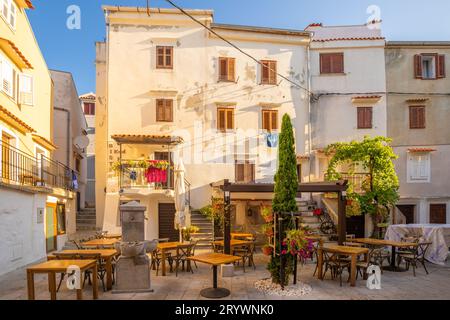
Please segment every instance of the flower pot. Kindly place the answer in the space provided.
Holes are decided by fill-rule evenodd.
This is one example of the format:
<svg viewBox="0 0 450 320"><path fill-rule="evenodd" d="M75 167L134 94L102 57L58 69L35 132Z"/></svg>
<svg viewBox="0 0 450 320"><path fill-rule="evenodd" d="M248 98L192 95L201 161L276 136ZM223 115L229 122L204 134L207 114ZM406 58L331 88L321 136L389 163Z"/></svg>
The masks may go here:
<svg viewBox="0 0 450 320"><path fill-rule="evenodd" d="M273 251L273 248L270 246L264 246L262 249L263 254L268 256L272 255Z"/></svg>

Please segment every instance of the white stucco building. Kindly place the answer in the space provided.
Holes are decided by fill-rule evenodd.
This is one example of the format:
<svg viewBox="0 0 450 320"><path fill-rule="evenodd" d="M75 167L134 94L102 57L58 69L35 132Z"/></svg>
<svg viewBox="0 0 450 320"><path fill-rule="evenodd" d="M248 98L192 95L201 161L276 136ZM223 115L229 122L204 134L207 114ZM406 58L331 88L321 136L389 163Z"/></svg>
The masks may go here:
<svg viewBox="0 0 450 320"><path fill-rule="evenodd" d="M305 154L308 148L308 61L307 48L310 41L309 32L301 31L217 24L213 23L213 12L206 10L190 10L189 13L238 46L258 61L243 54L177 10L167 9L150 9L150 17L144 8L104 7L107 25L107 42L97 44L96 174L96 199L98 226L113 232L119 230L117 210L119 204L131 200L137 200L146 205L148 218L146 237L150 239L169 236L173 230L167 230L167 225L173 225L173 195L169 170L168 183L158 187L146 182L138 161L167 160L177 166L178 157L182 157L186 168L186 179L190 182L191 208L198 209L210 203L211 183L224 179L240 182L273 182L277 158L277 148L268 147L267 133L271 133L275 143L282 116L289 113L294 123L298 154ZM236 201L236 224L244 224L248 206L260 204L263 199L270 201L270 196L248 195L240 201ZM277 73L300 84L305 90L283 79ZM119 168L119 173L114 173L113 168Z"/></svg>

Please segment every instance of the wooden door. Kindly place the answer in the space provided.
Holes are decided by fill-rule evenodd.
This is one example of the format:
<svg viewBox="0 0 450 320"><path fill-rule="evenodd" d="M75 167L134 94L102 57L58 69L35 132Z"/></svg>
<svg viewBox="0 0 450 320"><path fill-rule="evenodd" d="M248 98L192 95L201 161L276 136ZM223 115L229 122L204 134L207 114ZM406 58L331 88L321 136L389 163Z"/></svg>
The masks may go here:
<svg viewBox="0 0 450 320"><path fill-rule="evenodd" d="M415 223L414 210L415 212L415 205L397 205L397 207L401 213L405 216L406 220L406 224L411 224Z"/></svg>
<svg viewBox="0 0 450 320"><path fill-rule="evenodd" d="M430 223L433 224L446 224L446 204L430 204Z"/></svg>
<svg viewBox="0 0 450 320"><path fill-rule="evenodd" d="M174 203L161 203L158 205L159 229L159 238L169 238L171 242L179 241L179 231L175 229L174 224L175 216L175 212L176 212Z"/></svg>
<svg viewBox="0 0 450 320"><path fill-rule="evenodd" d="M56 204L51 203L47 203L46 208L46 219L45 217L46 225L45 230L46 244L46 248L47 252L55 251L57 246L57 220L56 215L57 211L56 208Z"/></svg>

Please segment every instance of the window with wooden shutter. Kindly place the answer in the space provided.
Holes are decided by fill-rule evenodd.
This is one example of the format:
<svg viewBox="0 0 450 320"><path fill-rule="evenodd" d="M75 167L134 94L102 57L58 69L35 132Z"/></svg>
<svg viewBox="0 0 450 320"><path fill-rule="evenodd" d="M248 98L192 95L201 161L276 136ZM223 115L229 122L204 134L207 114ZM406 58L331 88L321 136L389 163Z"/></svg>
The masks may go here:
<svg viewBox="0 0 450 320"><path fill-rule="evenodd" d="M173 47L169 46L157 46L156 49L156 67L160 69L173 69Z"/></svg>
<svg viewBox="0 0 450 320"><path fill-rule="evenodd" d="M156 117L157 121L162 122L173 122L173 100L169 99L157 99L156 104Z"/></svg>
<svg viewBox="0 0 450 320"><path fill-rule="evenodd" d="M234 58L220 57L219 60L219 81L225 81L234 82L235 80L235 60Z"/></svg>
<svg viewBox="0 0 450 320"><path fill-rule="evenodd" d="M372 111L372 107L358 107L357 110L357 128L360 129L371 129L373 125L372 122L373 113Z"/></svg>
<svg viewBox="0 0 450 320"><path fill-rule="evenodd" d="M324 53L320 54L320 73L323 74L335 74L344 73L344 54L342 53Z"/></svg>
<svg viewBox="0 0 450 320"><path fill-rule="evenodd" d="M255 180L255 165L253 162L249 161L236 161L235 164L235 181L239 183L253 183Z"/></svg>
<svg viewBox="0 0 450 320"><path fill-rule="evenodd" d="M262 110L262 129L270 132L273 131L278 130L278 111L276 110Z"/></svg>
<svg viewBox="0 0 450 320"><path fill-rule="evenodd" d="M422 55L415 55L414 58L414 70L415 78L420 79L422 79Z"/></svg>
<svg viewBox="0 0 450 320"><path fill-rule="evenodd" d="M29 105L33 105L33 77L29 75L23 74L21 74L19 78L19 103L22 104Z"/></svg>
<svg viewBox="0 0 450 320"><path fill-rule="evenodd" d="M218 108L217 111L217 129L224 132L228 130L233 130L234 128L234 108Z"/></svg>
<svg viewBox="0 0 450 320"><path fill-rule="evenodd" d="M437 57L437 59L438 57L437 78L445 78L446 76L445 56L446 55L438 55Z"/></svg>
<svg viewBox="0 0 450 320"><path fill-rule="evenodd" d="M409 109L410 125L410 129L421 129L425 128L425 107L423 106L410 106Z"/></svg>
<svg viewBox="0 0 450 320"><path fill-rule="evenodd" d="M264 60L262 61L261 62L261 84L265 84L276 85L277 83L277 62L275 61L268 60Z"/></svg>

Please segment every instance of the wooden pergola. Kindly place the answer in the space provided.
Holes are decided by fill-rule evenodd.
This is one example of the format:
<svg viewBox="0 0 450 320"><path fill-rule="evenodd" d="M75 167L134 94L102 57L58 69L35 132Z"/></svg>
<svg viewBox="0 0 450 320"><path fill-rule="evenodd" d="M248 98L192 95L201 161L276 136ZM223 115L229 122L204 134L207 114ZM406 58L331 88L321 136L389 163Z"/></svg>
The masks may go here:
<svg viewBox="0 0 450 320"><path fill-rule="evenodd" d="M266 183L232 183L226 179L211 184L212 187L220 189L224 195L224 205L225 209L224 216L224 252L229 255L231 251L230 243L231 237L231 225L230 211L229 209L231 202L233 193L274 193L274 184ZM338 181L306 183L302 183L298 184L298 197L301 197L301 193L337 193L338 197L338 240L339 244L344 244L346 237L346 193L348 186L348 180L340 180Z"/></svg>

